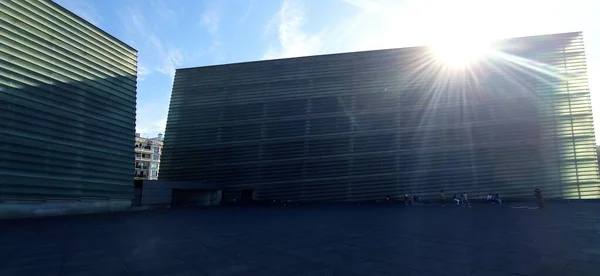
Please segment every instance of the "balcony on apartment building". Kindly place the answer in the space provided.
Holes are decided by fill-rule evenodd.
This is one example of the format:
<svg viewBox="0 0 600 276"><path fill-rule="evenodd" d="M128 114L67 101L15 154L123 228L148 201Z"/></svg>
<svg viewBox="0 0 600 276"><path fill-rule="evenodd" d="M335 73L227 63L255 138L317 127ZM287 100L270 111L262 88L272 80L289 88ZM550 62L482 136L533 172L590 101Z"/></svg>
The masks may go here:
<svg viewBox="0 0 600 276"><path fill-rule="evenodd" d="M140 172L135 172L135 179L146 179L148 176L148 174L142 171Z"/></svg>
<svg viewBox="0 0 600 276"><path fill-rule="evenodd" d="M152 146L149 144L143 145L145 144L136 144L135 147L135 151L138 152L145 152L152 153L153 151Z"/></svg>
<svg viewBox="0 0 600 276"><path fill-rule="evenodd" d="M152 154L143 154L136 153L135 156L136 161L151 161L152 159Z"/></svg>

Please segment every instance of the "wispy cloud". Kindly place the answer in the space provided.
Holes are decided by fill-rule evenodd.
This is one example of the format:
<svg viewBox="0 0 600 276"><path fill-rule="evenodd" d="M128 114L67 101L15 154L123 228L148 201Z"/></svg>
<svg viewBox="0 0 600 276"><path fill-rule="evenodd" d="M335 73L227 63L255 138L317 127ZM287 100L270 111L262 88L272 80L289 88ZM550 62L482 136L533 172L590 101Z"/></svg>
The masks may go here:
<svg viewBox="0 0 600 276"><path fill-rule="evenodd" d="M312 55L321 53L324 47L323 36L323 32L312 34L307 32L303 29L305 22L305 9L301 2L298 1L284 0L279 10L265 28L266 33L272 32L273 26L276 26L277 32L277 37L276 41L271 43L269 47L263 56L263 59L269 59L293 57Z"/></svg>
<svg viewBox="0 0 600 276"><path fill-rule="evenodd" d="M376 14L385 14L387 13L384 5L383 5L378 2L377 2L370 0L343 0L343 2L345 2L357 8L362 11L367 12L375 13Z"/></svg>
<svg viewBox="0 0 600 276"><path fill-rule="evenodd" d="M132 8L128 14L131 25L134 30L135 31L140 34L144 34L148 32L147 28L147 24L145 18L140 9L136 8Z"/></svg>
<svg viewBox="0 0 600 276"><path fill-rule="evenodd" d="M220 33L219 34L222 13L222 9L221 2L210 2L205 8L200 16L200 20L199 24L209 35L211 39L211 43L207 51L214 57L214 61L218 62L224 60L225 56L225 52L222 45Z"/></svg>
<svg viewBox="0 0 600 276"><path fill-rule="evenodd" d="M133 5L122 9L119 14L123 26L133 46L139 50L138 63L138 77L139 87L149 87L143 83L150 81L149 76L154 73L166 74L172 81L176 69L183 64L184 54L180 48L174 46L167 40L161 39L160 24L152 24L154 18L164 19L174 15L165 5L169 2L155 1L153 5L144 7ZM170 94L170 89L155 89L154 85L159 78L152 78L153 88L138 90L138 98L136 122L136 131L146 136L154 136L159 132L164 132Z"/></svg>
<svg viewBox="0 0 600 276"><path fill-rule="evenodd" d="M151 2L151 5L154 11L162 21L171 22L176 21L177 19L177 15L175 11L168 5L176 3L173 1L167 2L164 0L155 0Z"/></svg>
<svg viewBox="0 0 600 276"><path fill-rule="evenodd" d="M66 7L73 12L91 23L100 28L103 22L103 17L97 9L92 2L88 1L66 0L62 0L58 3Z"/></svg>
<svg viewBox="0 0 600 276"><path fill-rule="evenodd" d="M200 25L212 36L213 36L217 35L219 30L220 16L220 11L215 7L208 7L201 15Z"/></svg>
<svg viewBox="0 0 600 276"><path fill-rule="evenodd" d="M143 116L138 116L142 118L137 118L136 129L136 133L140 133L143 137L153 137L157 135L159 133L165 133L167 119L160 119L152 121L153 120L147 120L143 119Z"/></svg>
<svg viewBox="0 0 600 276"><path fill-rule="evenodd" d="M136 132L141 133L145 136L156 136L160 132L164 133L166 125L169 102L169 95L162 95L162 96L140 102L138 101L136 121Z"/></svg>
<svg viewBox="0 0 600 276"><path fill-rule="evenodd" d="M127 42L132 45L139 50L143 47L141 47L145 40L147 34L151 32L144 16L140 7L134 6L124 6L123 8L117 11L119 17L125 33L127 34Z"/></svg>
<svg viewBox="0 0 600 276"><path fill-rule="evenodd" d="M145 66L141 65L138 64L138 68L137 73L138 73L137 78L138 82L140 82L144 80L146 76L150 74L152 71Z"/></svg>
<svg viewBox="0 0 600 276"><path fill-rule="evenodd" d="M255 1L256 0L251 0L249 3L245 13L244 14L238 21L238 23L243 23L248 17L252 12L254 7Z"/></svg>
<svg viewBox="0 0 600 276"><path fill-rule="evenodd" d="M173 47L165 47L160 39L156 35L152 34L148 38L152 48L153 52L158 59L158 63L156 65L155 70L159 72L167 75L173 78L175 73L176 68L182 65L183 60L183 56L182 52L178 49Z"/></svg>
<svg viewBox="0 0 600 276"><path fill-rule="evenodd" d="M155 71L172 77L174 76L175 70L178 66L182 65L183 59L183 53L179 48L171 46L161 40L144 15L140 7L131 7L126 9L120 14L123 22L137 47L141 53L149 53L139 57L144 60L144 65L138 68L139 81L143 81L145 76L150 74ZM160 2L154 2L157 8L167 4ZM173 11L163 11L165 17Z"/></svg>
<svg viewBox="0 0 600 276"><path fill-rule="evenodd" d="M388 0L340 0L355 8L356 12L353 16L349 16L346 23L338 25L335 31L338 45L346 45L344 51L355 51L423 45L427 41L429 34L436 33L447 24L442 25L432 22L439 22L439 18L447 10L441 7L444 2L436 3L436 9L431 10L431 3L413 0L400 1ZM455 18L447 21L456 21ZM435 17L438 21L431 19Z"/></svg>
<svg viewBox="0 0 600 276"><path fill-rule="evenodd" d="M143 137L154 137L158 134L161 133L165 134L166 124L167 119L159 119L161 120L153 121L149 121L145 122L143 121L139 121L136 125L136 133L140 133Z"/></svg>

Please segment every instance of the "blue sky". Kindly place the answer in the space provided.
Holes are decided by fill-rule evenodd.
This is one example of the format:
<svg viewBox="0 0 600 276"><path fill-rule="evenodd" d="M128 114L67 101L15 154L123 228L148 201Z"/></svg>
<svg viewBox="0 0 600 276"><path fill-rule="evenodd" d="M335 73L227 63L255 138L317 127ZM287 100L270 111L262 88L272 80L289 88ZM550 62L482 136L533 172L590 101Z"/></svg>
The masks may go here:
<svg viewBox="0 0 600 276"><path fill-rule="evenodd" d="M281 0L56 0L54 1L139 50L138 81L137 131L146 136L154 136L165 128L174 71L178 68L352 51L426 45L452 34L489 39L575 31L583 31L587 51L588 69L597 133L600 129L600 32L600 17L593 17L600 13L600 1L590 0L485 0Z"/></svg>

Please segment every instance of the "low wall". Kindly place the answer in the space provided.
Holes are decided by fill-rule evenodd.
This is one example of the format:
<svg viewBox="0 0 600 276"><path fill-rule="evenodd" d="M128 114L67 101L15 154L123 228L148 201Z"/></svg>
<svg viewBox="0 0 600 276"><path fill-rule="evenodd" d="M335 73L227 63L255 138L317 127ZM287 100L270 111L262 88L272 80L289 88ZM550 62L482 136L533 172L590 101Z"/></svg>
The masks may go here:
<svg viewBox="0 0 600 276"><path fill-rule="evenodd" d="M139 204L144 205L201 205L205 206L212 205L220 205L222 194L220 185L208 184L201 181L170 181L156 180L154 181L144 181L140 192L139 193Z"/></svg>
<svg viewBox="0 0 600 276"><path fill-rule="evenodd" d="M30 202L22 201L10 201L0 202L0 218L34 217L63 215L93 213L110 212L130 210L131 206L131 200L112 200L66 200L62 201L58 200L54 201Z"/></svg>

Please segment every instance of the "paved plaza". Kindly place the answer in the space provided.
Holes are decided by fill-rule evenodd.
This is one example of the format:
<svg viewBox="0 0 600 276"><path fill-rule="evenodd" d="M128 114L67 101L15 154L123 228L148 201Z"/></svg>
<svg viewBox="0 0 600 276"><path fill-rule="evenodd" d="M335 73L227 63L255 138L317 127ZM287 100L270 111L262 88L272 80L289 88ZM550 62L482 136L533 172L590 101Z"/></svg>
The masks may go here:
<svg viewBox="0 0 600 276"><path fill-rule="evenodd" d="M600 203L550 203L545 210L515 209L505 205L475 205L471 208L428 206L307 206L221 207L201 209L177 209L10 220L0 220L0 275L219 275L223 276L254 275L453 275L561 275L600 275Z"/></svg>

